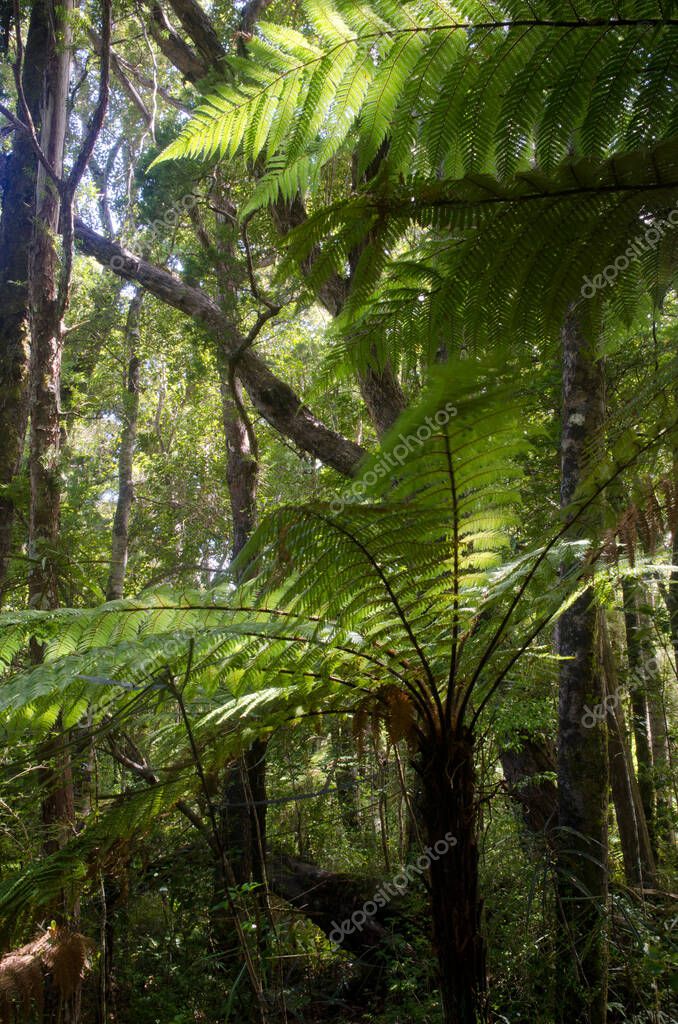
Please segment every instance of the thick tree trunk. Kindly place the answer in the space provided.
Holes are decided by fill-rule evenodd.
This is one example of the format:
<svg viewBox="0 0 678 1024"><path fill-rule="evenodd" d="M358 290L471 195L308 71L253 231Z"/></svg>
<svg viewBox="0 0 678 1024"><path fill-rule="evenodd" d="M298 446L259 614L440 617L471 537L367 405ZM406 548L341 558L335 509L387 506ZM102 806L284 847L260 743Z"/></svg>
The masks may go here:
<svg viewBox="0 0 678 1024"><path fill-rule="evenodd" d="M60 385L63 333L57 242L61 204L58 188L40 164L37 173L36 206L29 265L29 299L31 324L30 397L29 408L31 421L29 463L31 486L29 532L29 601L32 607L54 608L59 601L55 553L58 537L60 502L59 467L61 440L60 404ZM66 0L58 9L51 3L50 53L43 104L41 146L55 174L61 177L66 133L71 54L69 18L73 9L73 0ZM61 29L64 37L57 42L56 29Z"/></svg>
<svg viewBox="0 0 678 1024"><path fill-rule="evenodd" d="M603 679L596 663L596 611L593 591L589 588L560 618L557 629L557 652L563 658L560 673L558 757L559 835L558 870L558 895L562 932L559 954L560 993L556 1018L564 1024L603 1024L606 1018L607 990L607 945L606 941L608 765L605 725L587 726L586 709L601 703L604 697ZM604 382L602 361L596 357L592 343L584 337L573 313L569 314L562 335L563 357L563 397L561 451L561 505L565 510L573 501L578 488L587 475L604 417ZM595 519L589 517L587 526L595 528Z"/></svg>
<svg viewBox="0 0 678 1024"><path fill-rule="evenodd" d="M28 308L28 261L36 198L35 179L37 162L33 147L26 133L15 132L12 151L5 162L2 183L2 215L0 219L0 392L0 485L9 485L18 471L23 451L28 415L30 340ZM35 0L31 12L22 78L24 94L37 131L41 125L43 88L49 52L48 0ZM4 587L11 546L14 508L12 499L0 497L0 604Z"/></svg>
<svg viewBox="0 0 678 1024"><path fill-rule="evenodd" d="M403 911L403 900L394 887L377 879L330 871L286 855L278 856L270 854L268 872L271 890L306 916L341 948L368 959L371 951L387 947L391 938L389 924L397 924L404 933L407 927ZM368 903L375 912L365 915L364 908ZM384 897L377 902L373 898L380 889ZM351 920L355 912L363 912L355 921Z"/></svg>
<svg viewBox="0 0 678 1024"><path fill-rule="evenodd" d="M380 439L391 428L406 407L406 401L399 383L391 365L387 361L382 368L376 368L376 363L358 374L358 381L361 393L373 425Z"/></svg>
<svg viewBox="0 0 678 1024"><path fill-rule="evenodd" d="M422 782L422 815L426 827L430 864L430 893L434 943L438 960L444 1024L472 1024L485 1019L486 963L485 948L480 929L482 903L479 896L478 875L477 820L478 808L473 757L473 738L467 730L463 730L436 740L421 750L417 766Z"/></svg>
<svg viewBox="0 0 678 1024"><path fill-rule="evenodd" d="M29 463L30 487L28 593L31 608L55 608L59 601L57 544L59 539L61 426L60 409L61 364L64 334L62 320L67 284L67 261L61 261L58 246L61 209L61 191L40 163L35 180L35 211L28 264L28 293L31 343L29 401L30 429ZM71 60L71 21L75 0L62 0L58 5L50 1L47 5L48 30L48 56L42 101L40 145L52 172L61 180L68 118L68 103ZM67 739L58 720L49 746L49 767L43 770L42 818L46 853L61 847L74 822L73 780ZM62 1021L74 1024L79 1019L80 997L79 988L63 1010ZM69 918L76 909L63 898L61 911ZM56 1020L47 999L43 1016L44 1022ZM33 658L39 661L43 653L36 643L32 649Z"/></svg>
<svg viewBox="0 0 678 1024"><path fill-rule="evenodd" d="M520 746L514 749L501 749L499 756L510 796L520 805L525 823L530 832L546 838L557 823L558 807L557 790L555 785L550 779L543 777L549 773L556 773L555 753L542 741L531 738L520 739Z"/></svg>
<svg viewBox="0 0 678 1024"><path fill-rule="evenodd" d="M111 565L107 587L106 600L110 601L122 598L128 555L130 513L133 500L133 465L136 442L139 401L140 362L138 357L139 319L144 293L140 288L132 298L129 306L125 332L126 350L128 361L123 402L123 420L118 461L118 494L113 525L111 551Z"/></svg>
<svg viewBox="0 0 678 1024"><path fill-rule="evenodd" d="M223 790L223 801L219 814L223 845L227 852L238 885L251 881L263 882L265 878L266 832L266 741L256 741L236 764L228 770Z"/></svg>

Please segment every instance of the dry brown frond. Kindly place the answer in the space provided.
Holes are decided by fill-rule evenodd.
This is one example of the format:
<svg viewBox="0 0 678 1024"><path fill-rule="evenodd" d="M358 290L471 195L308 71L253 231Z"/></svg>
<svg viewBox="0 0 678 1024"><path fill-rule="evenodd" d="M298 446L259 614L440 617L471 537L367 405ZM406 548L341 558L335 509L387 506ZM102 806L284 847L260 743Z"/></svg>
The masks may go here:
<svg viewBox="0 0 678 1024"><path fill-rule="evenodd" d="M75 992L90 964L91 944L84 936L63 927L52 927L22 947L8 953L0 959L0 1024L13 1024L16 1011L26 1020L34 1007L40 1014L44 1001L45 983L48 977L62 1000L70 998Z"/></svg>

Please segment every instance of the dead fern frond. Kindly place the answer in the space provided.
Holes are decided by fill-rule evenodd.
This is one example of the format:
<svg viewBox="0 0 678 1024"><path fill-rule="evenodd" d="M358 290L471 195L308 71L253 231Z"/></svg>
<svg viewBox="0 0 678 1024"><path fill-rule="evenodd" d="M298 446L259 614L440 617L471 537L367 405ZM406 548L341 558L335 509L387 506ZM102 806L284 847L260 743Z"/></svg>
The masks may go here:
<svg viewBox="0 0 678 1024"><path fill-rule="evenodd" d="M414 706L410 698L405 692L394 686L388 686L384 691L388 707L388 712L384 717L387 730L390 740L395 744L404 739L410 747L414 744L416 737L415 719L416 713Z"/></svg>
<svg viewBox="0 0 678 1024"><path fill-rule="evenodd" d="M91 962L91 944L86 937L63 927L52 927L22 947L8 953L0 959L0 1024L12 1024L16 1020L27 1019L34 1008L40 1016L44 1002L45 984L48 977L63 1002L75 993Z"/></svg>

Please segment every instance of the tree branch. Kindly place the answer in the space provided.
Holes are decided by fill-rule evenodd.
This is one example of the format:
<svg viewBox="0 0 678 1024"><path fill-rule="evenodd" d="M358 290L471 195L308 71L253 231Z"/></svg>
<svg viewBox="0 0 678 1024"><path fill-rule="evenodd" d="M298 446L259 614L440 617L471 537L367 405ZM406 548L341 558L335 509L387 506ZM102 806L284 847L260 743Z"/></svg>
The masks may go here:
<svg viewBox="0 0 678 1024"><path fill-rule="evenodd" d="M139 283L157 298L184 313L206 328L228 361L238 355L237 374L246 389L255 408L268 423L300 448L344 476L352 477L365 453L361 447L332 430L315 417L287 383L278 378L258 356L247 347L247 339L228 315L224 313L214 301L199 288L188 286L177 276L139 257L100 235L78 219L74 230L82 251L96 259L123 279Z"/></svg>

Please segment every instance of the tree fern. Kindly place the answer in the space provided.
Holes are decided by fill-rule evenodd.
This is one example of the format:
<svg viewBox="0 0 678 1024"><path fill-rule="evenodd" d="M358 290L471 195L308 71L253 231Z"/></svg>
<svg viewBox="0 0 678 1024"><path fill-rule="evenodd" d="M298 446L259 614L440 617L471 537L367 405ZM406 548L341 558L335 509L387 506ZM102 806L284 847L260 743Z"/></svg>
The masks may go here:
<svg viewBox="0 0 678 1024"><path fill-rule="evenodd" d="M456 730L472 725L550 621L591 581L579 579L580 559L570 560L578 569L563 577L558 573L571 548L589 547L588 539L567 537L586 505L675 428L675 422L654 422L638 443L622 429L610 459L596 471L576 499L570 522L541 537L518 519L524 465L533 439L525 432L527 394L516 393L515 380L500 367L485 365L480 387L477 361L468 358L439 367L418 407L406 414L365 469L358 488L337 502L280 509L266 519L240 558L257 573L243 588L173 594L163 591L93 609L4 615L0 621L5 658L31 635L47 644L46 663L28 671L9 673L1 688L0 721L16 735L28 731L39 737L58 713L72 721L89 709L93 728L103 737L131 715L153 715L176 702L179 685L204 770L221 767L255 740L308 711L380 708L388 716L394 691L403 693L412 741L422 747L445 728ZM103 862L117 840L138 833L182 801L194 801L200 786L186 732L176 716L164 716L165 726L154 731L149 754L160 782L104 804L67 847L0 886L0 916L6 918L47 902L65 880L85 879L93 861Z"/></svg>

